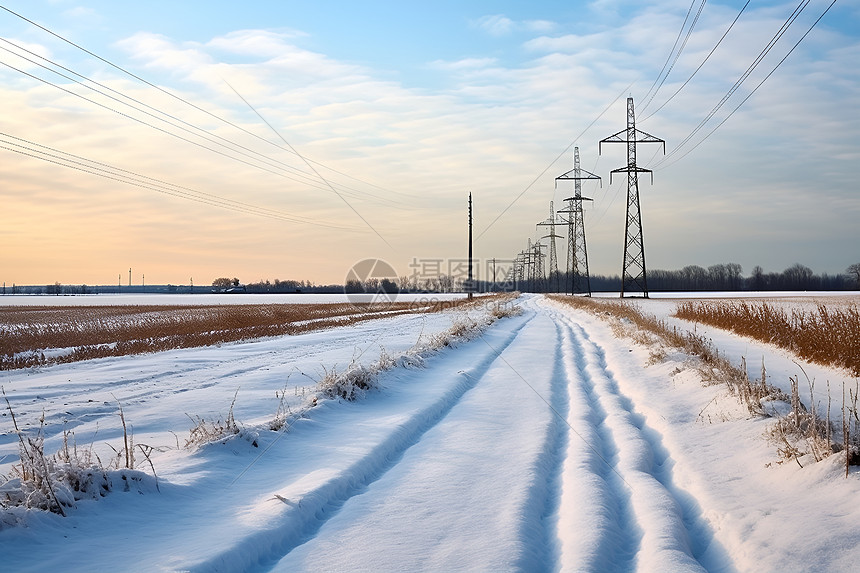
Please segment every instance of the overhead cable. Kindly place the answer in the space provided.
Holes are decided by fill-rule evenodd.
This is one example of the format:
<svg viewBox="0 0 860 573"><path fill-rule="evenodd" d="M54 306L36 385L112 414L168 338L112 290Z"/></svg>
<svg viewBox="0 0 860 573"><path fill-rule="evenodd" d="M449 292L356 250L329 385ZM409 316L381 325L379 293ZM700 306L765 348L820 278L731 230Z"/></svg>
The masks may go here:
<svg viewBox="0 0 860 573"><path fill-rule="evenodd" d="M348 227L233 200L171 183L135 172L66 152L9 134L0 132L0 148L71 169L130 185L189 200L243 213L275 219L337 229L355 231L356 227Z"/></svg>

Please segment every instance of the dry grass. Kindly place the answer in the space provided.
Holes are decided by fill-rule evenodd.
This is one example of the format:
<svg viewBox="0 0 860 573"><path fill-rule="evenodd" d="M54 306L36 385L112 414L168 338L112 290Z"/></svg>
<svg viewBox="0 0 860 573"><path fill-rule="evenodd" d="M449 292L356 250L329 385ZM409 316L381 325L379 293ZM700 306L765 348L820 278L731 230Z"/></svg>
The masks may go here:
<svg viewBox="0 0 860 573"><path fill-rule="evenodd" d="M799 393L797 376L790 379L791 395L767 383L767 373L763 362L761 377L754 381L749 379L745 359L736 367L720 354L710 341L699 335L689 332L680 333L652 315L643 314L635 303L576 297L549 296L556 301L596 314L609 321L616 336L628 337L639 343L659 348L651 356L666 355L658 346L663 343L699 358L701 362L698 369L706 383L723 383L746 407L752 416L774 416L777 420L768 431L768 438L776 445L778 453L783 460L794 460L799 466L804 455L810 455L817 461L843 450L845 454L846 476L850 465L860 464L860 416L857 404L857 389L847 391L847 402L843 388L843 419L841 437L830 419L831 391L827 385L827 408L823 419L816 405L815 381L807 379L810 390L809 409L804 405ZM782 404L786 412L782 415L773 404ZM711 303L683 303L679 306L692 306ZM763 312L764 317L772 317L773 313ZM832 316L821 312L819 316ZM845 316L844 312L835 316Z"/></svg>
<svg viewBox="0 0 860 573"><path fill-rule="evenodd" d="M141 487L153 480L157 491L159 485L150 456L153 448L141 444L137 445L152 468L153 476L134 470L133 438L128 429L122 408L118 403L123 429L123 446L119 449L114 448L117 457L105 466L91 447L78 449L73 431L63 430L63 447L52 456L44 452L44 415L40 420L40 426L36 433L27 435L18 426L14 411L4 391L2 391L15 433L19 440L19 462L12 465L10 476L0 476L0 528L18 523L24 511L35 509L52 512L66 517L66 509L75 507L77 501L103 497L120 485L127 491L134 485L140 492Z"/></svg>
<svg viewBox="0 0 860 573"><path fill-rule="evenodd" d="M672 347L699 358L698 369L704 381L710 384L726 384L731 393L737 396L753 416L766 414L761 403L764 398L787 397L778 389L767 384L763 367L762 379L753 381L749 379L745 362L740 365L734 365L721 355L709 340L695 333L671 328L653 315L643 313L635 303L626 301L550 295L553 300L594 313L608 320L616 336L630 338L640 344L653 347L651 358L652 364L661 361L666 355L662 345Z"/></svg>
<svg viewBox="0 0 860 573"><path fill-rule="evenodd" d="M63 431L63 448L51 456L45 453L43 426L33 435L27 435L19 428L15 414L4 392L0 387L19 445L19 463L13 464L10 476L0 476L0 527L23 523L26 512L35 509L66 515L66 509L74 507L78 500L100 498L120 486L127 491L134 487L140 492L151 484L158 490L158 480L150 455L156 448L142 444L135 444L131 426L127 424L122 405L117 401L118 413L123 429L122 446L113 449L115 456L106 466L91 447L78 450L73 431ZM320 317L321 321L312 323L329 325L339 316L347 316L348 322L408 312L432 312L455 308L469 309L482 306L487 310L483 320L476 321L465 314L456 317L450 329L424 340L420 338L414 347L401 355L392 358L383 348L378 360L367 367L354 363L346 371L326 370L309 402L295 414L287 403L288 379L281 390L274 393L278 402L275 418L265 426L275 432L287 431L293 421L305 416L304 410L316 406L319 398L341 398L353 401L375 386L378 373L400 366L420 365L427 354L461 339L468 338L497 319L518 314L522 311L513 301L519 293L481 297L474 300L431 302L418 308L412 302L393 306L356 308L351 305L300 305L313 308L295 308L299 305L259 305L274 316L279 311L287 311L293 331L301 331L308 324L296 325L296 321ZM234 320L217 324L221 333L228 325L241 332L245 326L260 326L259 322L242 318L249 314L247 305L236 307L108 307L58 309L12 309L19 312L11 313L20 328L6 328L10 332L25 333L16 340L66 340L76 332L94 336L104 336L81 326L81 317L88 317L93 323L117 327L107 331L140 334L145 327L161 328L182 318L187 310L198 323L197 328L178 328L192 339L203 329L214 327L204 317L212 317L211 310L225 311ZM225 419L206 420L189 416L193 424L184 447L195 448L241 436L257 447L258 428L245 428L237 422L233 413L238 394L237 390ZM152 477L134 469L136 447L152 470ZM34 327L32 333L22 326L35 315L43 317L42 327ZM165 312L167 320L159 320L159 312ZM132 317L124 324L121 317Z"/></svg>
<svg viewBox="0 0 860 573"><path fill-rule="evenodd" d="M464 309L479 307L483 307L487 312L476 320L465 313L455 317L450 327L444 331L426 337L422 335L413 347L400 355L392 356L383 348L377 361L369 366L362 365L354 360L345 370L339 372L336 368L324 369L324 374L317 384L322 397L339 398L351 401L359 398L375 387L379 373L401 366L411 366L423 364L424 357L445 347L452 346L463 340L468 340L497 320L521 314L523 310L513 302L520 293L502 293L497 295L479 298L461 305Z"/></svg>
<svg viewBox="0 0 860 573"><path fill-rule="evenodd" d="M205 346L277 335L294 334L399 314L433 312L472 305L493 297L482 297L471 302L461 299L452 301L396 302L389 304L272 304L185 306L104 306L82 307L0 307L0 370L4 370L114 356L155 352L173 349Z"/></svg>
<svg viewBox="0 0 860 573"><path fill-rule="evenodd" d="M231 436L238 435L241 430L234 417L233 411L238 394L238 389L237 389L227 415L226 420L218 419L207 421L203 418L189 416L193 424L192 428L189 431L189 437L186 442L185 447L198 447L213 442L222 440ZM256 447L256 443L252 444Z"/></svg>
<svg viewBox="0 0 860 573"><path fill-rule="evenodd" d="M702 337L690 332L678 332L675 328L670 329L653 315L645 315L635 303L622 300L611 300L581 297L549 295L549 298L570 306L591 312L609 319L614 319L611 324L616 335L629 337L641 344L650 344L657 340L661 340L667 345L681 349L688 353L699 357L706 366L725 368L733 377L746 376L739 367L732 365L719 356L718 352L709 341ZM636 329L626 329L624 325L634 325Z"/></svg>
<svg viewBox="0 0 860 573"><path fill-rule="evenodd" d="M764 302L729 301L692 301L679 303L675 315L680 318L714 326L780 346L809 361L824 365L847 368L854 376L860 376L860 309L855 305L840 307L829 307L819 302L815 311L799 308L787 309Z"/></svg>

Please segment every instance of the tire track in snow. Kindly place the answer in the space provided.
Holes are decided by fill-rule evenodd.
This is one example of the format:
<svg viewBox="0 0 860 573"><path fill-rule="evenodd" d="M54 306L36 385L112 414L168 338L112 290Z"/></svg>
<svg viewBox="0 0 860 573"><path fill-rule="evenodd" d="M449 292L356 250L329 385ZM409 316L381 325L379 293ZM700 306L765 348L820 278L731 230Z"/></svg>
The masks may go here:
<svg viewBox="0 0 860 573"><path fill-rule="evenodd" d="M558 508L560 468L564 458L567 429L564 419L567 396L558 323L542 312L502 351L496 351L496 344L486 341L498 357L476 386L387 473L360 495L349 500L312 540L293 551L275 566L276 571L306 570L314 567L324 570L410 570L555 571L559 552L555 525ZM397 545L414 549L396 557L374 548L375 539L396 540ZM535 302L526 299L524 307L532 309Z"/></svg>
<svg viewBox="0 0 860 573"><path fill-rule="evenodd" d="M541 527L541 546L536 548L536 553L543 553L543 567L550 571L559 562L562 549L558 534L558 519L561 509L564 466L570 437L567 422L570 401L569 384L565 374L566 370L563 332L558 320L553 320L556 333L556 342L553 352L553 369L548 400L554 414L547 436L543 454L536 460L536 474L545 476L545 480L536 479L530 494L531 501L528 505L533 508L534 518L523 522L519 536L525 539L529 536L529 527Z"/></svg>
<svg viewBox="0 0 860 573"><path fill-rule="evenodd" d="M495 363L499 354L515 340L523 328L537 315L533 311L518 319L520 323L506 333L502 340L491 347L487 347L479 339L471 342L473 355L481 354L480 360L468 369L458 373L459 380L437 400L414 414L365 455L311 491L302 492L298 497L290 495L290 510L286 512L270 527L253 533L202 562L184 568L190 571L268 570L294 549L314 537L328 520L332 518L349 499L362 493L401 461L406 451L419 442L426 433L440 423Z"/></svg>
<svg viewBox="0 0 860 573"><path fill-rule="evenodd" d="M570 436L562 475L561 506L558 525L561 544L560 569L565 570L608 571L625 571L634 569L634 559L641 542L642 533L632 510L630 489L618 472L619 448L607 423L607 414L595 391L595 382L589 370L584 350L576 337L568 320L552 312L561 331L565 380L569 389L569 412L567 421L574 435Z"/></svg>
<svg viewBox="0 0 860 573"><path fill-rule="evenodd" d="M624 521L613 528L609 525L604 529L608 535L601 540L604 549L629 547L632 552L611 563L594 562L593 570L707 571L697 557L704 549L710 537L694 499L678 491L673 483L671 468L674 463L664 446L659 433L648 427L643 416L635 412L634 403L620 391L617 381L607 363L604 350L592 340L581 326L563 317L572 338L572 347L583 376L584 391L598 423L594 433L599 440L597 449L605 454L603 465L613 466L599 473L608 488L602 495L617 498L616 516ZM612 518L612 511L603 511L601 516Z"/></svg>

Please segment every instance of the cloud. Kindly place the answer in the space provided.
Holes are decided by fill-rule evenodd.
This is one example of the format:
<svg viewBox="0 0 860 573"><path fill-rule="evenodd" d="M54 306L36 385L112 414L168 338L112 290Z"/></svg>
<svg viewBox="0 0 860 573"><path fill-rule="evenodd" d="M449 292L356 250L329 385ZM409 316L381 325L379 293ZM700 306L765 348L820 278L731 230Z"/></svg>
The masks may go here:
<svg viewBox="0 0 860 573"><path fill-rule="evenodd" d="M44 63L44 59L52 59L52 53L48 46L42 44L11 38L0 39L0 61L7 62L11 65L19 69L28 70L34 70L38 68L40 63Z"/></svg>
<svg viewBox="0 0 860 573"><path fill-rule="evenodd" d="M290 42L295 39L308 36L299 32L278 32L254 29L252 30L238 30L213 39L207 43L207 47L225 51L231 54L242 54L262 58L275 58L282 55L286 49L292 53L296 49Z"/></svg>
<svg viewBox="0 0 860 573"><path fill-rule="evenodd" d="M176 44L160 34L146 33L141 32L117 43L118 47L126 51L135 60L143 63L148 69L168 70L175 75L185 75L214 62L213 58L201 50L199 44L192 42L185 42L181 44Z"/></svg>
<svg viewBox="0 0 860 573"><path fill-rule="evenodd" d="M493 36L504 36L511 33L518 26L515 22L503 15L487 15L480 18L475 22L475 26L483 30Z"/></svg>
<svg viewBox="0 0 860 573"><path fill-rule="evenodd" d="M438 60L428 63L429 67L441 70L452 71L484 69L497 64L498 60L495 58L465 58L457 61L448 61Z"/></svg>
<svg viewBox="0 0 860 573"><path fill-rule="evenodd" d="M727 8L704 19L649 109L641 101L665 60L684 14L655 10L632 14L624 25L572 35L565 28L514 22L503 16L482 20L482 29L517 33L524 56L514 63L495 53L431 62L439 83L414 86L393 79L389 71L351 64L303 46L293 31L237 30L198 43L142 32L119 43L141 75L246 130L239 130L107 69L99 72L112 87L229 140L232 151L150 119L165 129L241 159L230 159L13 74L0 92L8 111L4 130L211 194L354 228L342 231L258 218L123 185L9 154L0 163L0 198L15 224L6 226L7 253L43 260L42 266L73 270L74 253L97 252L107 283L115 279L118 266L165 268L176 275L161 281L202 280L208 267L251 281L263 276L338 281L354 261L379 255L401 269L414 257L454 257L462 255L464 198L473 190L477 228L481 231L530 184L530 190L478 241L477 256L503 258L521 250L553 198L560 202L566 189L556 190L554 177L570 169L574 138L587 169L603 174L624 164L622 145L597 154L597 141L624 128L626 87L633 79L640 128L666 140L670 152L725 94L776 21L772 12L750 12L691 83L657 115L644 121L692 72L735 15ZM825 42L804 44L735 115L691 155L656 172L654 186L642 186L643 223L654 268L699 263L697 253L713 262L736 260L748 269L778 247L819 271L844 269L848 248L860 240L855 224L860 212L852 183L860 118L846 113L860 97L856 40L828 30ZM592 272L617 273L623 235L624 182L595 189L586 219ZM392 252L223 82L227 80L303 155L320 163L314 165L395 248ZM41 282L98 282L91 278L42 277ZM258 161L239 155L243 147L267 157ZM586 127L619 95L619 99L591 129ZM796 240L790 241L777 229L795 229ZM764 76L761 70L743 89L750 89ZM643 147L643 164L658 150ZM715 121L720 121L740 100L736 98Z"/></svg>
<svg viewBox="0 0 860 573"><path fill-rule="evenodd" d="M68 9L63 12L64 15L71 19L82 21L90 25L94 23L100 23L104 20L97 11L91 8L80 6L75 6L75 7Z"/></svg>
<svg viewBox="0 0 860 573"><path fill-rule="evenodd" d="M523 24L526 29L532 32L543 33L547 33L557 29L557 24L554 22L546 20L531 20L523 22Z"/></svg>
<svg viewBox="0 0 860 573"><path fill-rule="evenodd" d="M533 20L515 21L501 14L483 16L473 22L474 26L484 31L492 36L499 37L507 36L516 32L535 33L549 33L557 28L557 23L547 20Z"/></svg>

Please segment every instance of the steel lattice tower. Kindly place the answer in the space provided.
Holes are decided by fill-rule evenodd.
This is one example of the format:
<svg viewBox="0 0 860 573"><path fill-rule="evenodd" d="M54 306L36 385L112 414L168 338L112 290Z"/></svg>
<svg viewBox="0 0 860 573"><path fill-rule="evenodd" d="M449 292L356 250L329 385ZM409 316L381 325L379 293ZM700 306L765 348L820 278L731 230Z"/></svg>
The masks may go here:
<svg viewBox="0 0 860 573"><path fill-rule="evenodd" d="M636 143L662 143L665 155L665 141L635 128L635 118L633 98L629 97L627 101L627 128L600 141L599 151L602 147L602 143L627 143L627 166L610 171L610 185L613 173L627 172L628 176L628 186L624 250L621 297L629 290L641 291L644 298L648 298L647 280L638 183L638 173L650 173L653 182L653 171L636 166Z"/></svg>
<svg viewBox="0 0 860 573"><path fill-rule="evenodd" d="M539 226L549 227L550 231L548 235L541 237L541 239L549 238L548 281L547 290L551 292L559 292L560 280L557 258L556 238L563 238L555 233L555 229L556 225L561 225L564 221L557 219L552 200L549 209L549 217L535 226Z"/></svg>
<svg viewBox="0 0 860 573"><path fill-rule="evenodd" d="M524 252L520 252L516 257L514 263L514 281L516 290L523 290L523 284L525 280L525 256Z"/></svg>
<svg viewBox="0 0 860 573"><path fill-rule="evenodd" d="M568 217L563 221L568 223L567 275L568 279L567 290L568 294L584 294L591 295L590 279L588 263L582 201L591 201L592 199L581 196L581 185L583 180L600 180L600 177L588 171L581 169L580 163L579 148L574 147L574 169L563 174L556 178L556 182L570 180L574 181L574 196L564 199L567 203L566 208L557 212Z"/></svg>
<svg viewBox="0 0 860 573"><path fill-rule="evenodd" d="M531 240L529 237L527 244L527 248L524 252L525 277L526 289L527 292L534 292L534 251Z"/></svg>
<svg viewBox="0 0 860 573"><path fill-rule="evenodd" d="M546 246L539 240L530 246L533 272L533 281L532 292L541 292L543 288L543 284L546 277L545 272L544 262L546 255L544 255L543 250Z"/></svg>

